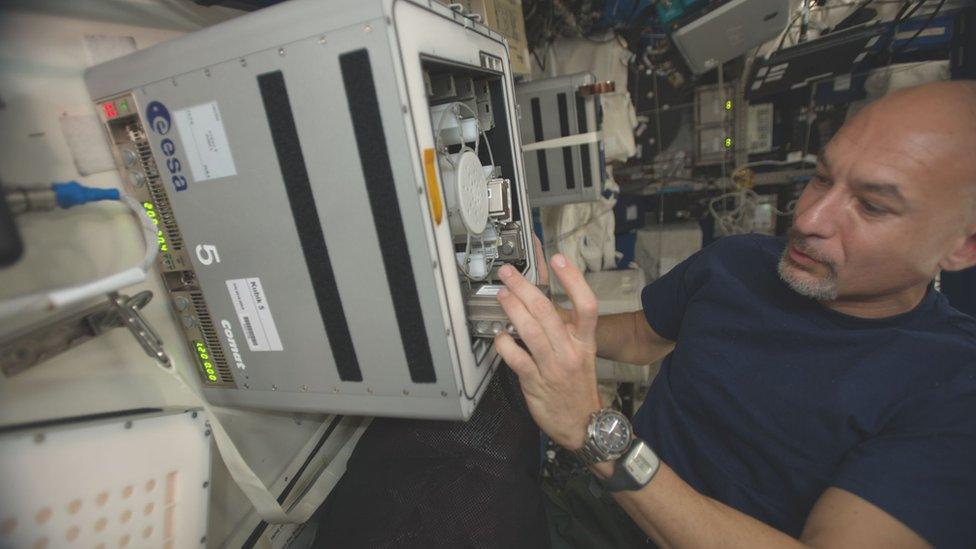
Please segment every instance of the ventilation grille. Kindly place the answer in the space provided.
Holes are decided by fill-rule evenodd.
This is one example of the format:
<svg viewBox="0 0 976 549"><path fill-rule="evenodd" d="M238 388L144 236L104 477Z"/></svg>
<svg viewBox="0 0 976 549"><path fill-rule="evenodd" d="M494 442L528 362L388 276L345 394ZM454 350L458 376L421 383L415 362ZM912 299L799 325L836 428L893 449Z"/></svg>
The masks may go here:
<svg viewBox="0 0 976 549"><path fill-rule="evenodd" d="M146 180L151 199L157 212L157 217L164 232L170 249L174 251L178 251L184 249L184 243L171 208L167 195L162 185L147 137L139 124L134 123L126 126L126 131L130 139L135 145Z"/></svg>
<svg viewBox="0 0 976 549"><path fill-rule="evenodd" d="M211 316L202 293L197 291L189 293L198 320L201 333L217 373L218 381L213 382L203 377L204 383L211 385L218 384L224 384L235 385L233 377Z"/></svg>

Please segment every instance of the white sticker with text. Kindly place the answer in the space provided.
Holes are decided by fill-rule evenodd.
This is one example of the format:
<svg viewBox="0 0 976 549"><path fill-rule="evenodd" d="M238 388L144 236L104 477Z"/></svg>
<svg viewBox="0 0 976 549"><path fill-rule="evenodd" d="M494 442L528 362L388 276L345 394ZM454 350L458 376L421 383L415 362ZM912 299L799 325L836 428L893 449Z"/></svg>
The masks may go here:
<svg viewBox="0 0 976 549"><path fill-rule="evenodd" d="M175 124L183 144L193 177L197 181L208 180L237 175L236 169L216 100L185 109L174 111Z"/></svg>
<svg viewBox="0 0 976 549"><path fill-rule="evenodd" d="M283 347L271 313L271 309L259 278L227 279L226 284L248 346L251 351L282 351Z"/></svg>

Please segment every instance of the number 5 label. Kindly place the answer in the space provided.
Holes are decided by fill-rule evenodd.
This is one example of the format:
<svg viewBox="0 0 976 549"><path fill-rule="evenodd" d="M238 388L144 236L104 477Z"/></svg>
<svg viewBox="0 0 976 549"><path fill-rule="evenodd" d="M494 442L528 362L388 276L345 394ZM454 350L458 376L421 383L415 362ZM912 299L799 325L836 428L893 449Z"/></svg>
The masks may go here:
<svg viewBox="0 0 976 549"><path fill-rule="evenodd" d="M217 249L214 245L206 244L200 244L196 246L195 251L198 259L203 265L208 266L215 262L220 264L220 258Z"/></svg>

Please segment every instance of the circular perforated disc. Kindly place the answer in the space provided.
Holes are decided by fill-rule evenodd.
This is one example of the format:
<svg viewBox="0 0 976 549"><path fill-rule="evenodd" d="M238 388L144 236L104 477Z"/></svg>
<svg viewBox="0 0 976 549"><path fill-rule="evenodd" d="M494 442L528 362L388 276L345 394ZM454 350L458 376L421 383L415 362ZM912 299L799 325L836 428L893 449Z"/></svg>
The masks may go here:
<svg viewBox="0 0 976 549"><path fill-rule="evenodd" d="M465 150L456 159L456 185L457 207L463 223L471 234L481 234L486 227L489 210L487 183L483 167L477 155L472 150Z"/></svg>

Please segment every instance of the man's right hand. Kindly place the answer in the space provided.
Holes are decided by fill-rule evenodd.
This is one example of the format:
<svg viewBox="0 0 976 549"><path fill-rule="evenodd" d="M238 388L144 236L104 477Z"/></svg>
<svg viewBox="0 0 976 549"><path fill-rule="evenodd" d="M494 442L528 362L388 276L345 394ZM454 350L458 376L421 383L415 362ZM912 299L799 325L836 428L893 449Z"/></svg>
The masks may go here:
<svg viewBox="0 0 976 549"><path fill-rule="evenodd" d="M631 312L598 316L596 330L597 356L615 361L640 365L646 365L663 357L674 348L674 343L658 335L647 322L642 311ZM540 239L533 234L533 244L538 272L538 286L548 285L550 281L548 265ZM565 325L572 325L575 319L575 311L563 307L553 302L554 308Z"/></svg>
<svg viewBox="0 0 976 549"><path fill-rule="evenodd" d="M548 287L550 280L547 259L544 252L543 246L538 236L533 233L532 237L535 254L538 273L538 281L537 285L541 287L543 286ZM572 311L563 307L552 300L557 312L564 323L571 323L573 316ZM552 294L550 286L550 296Z"/></svg>

